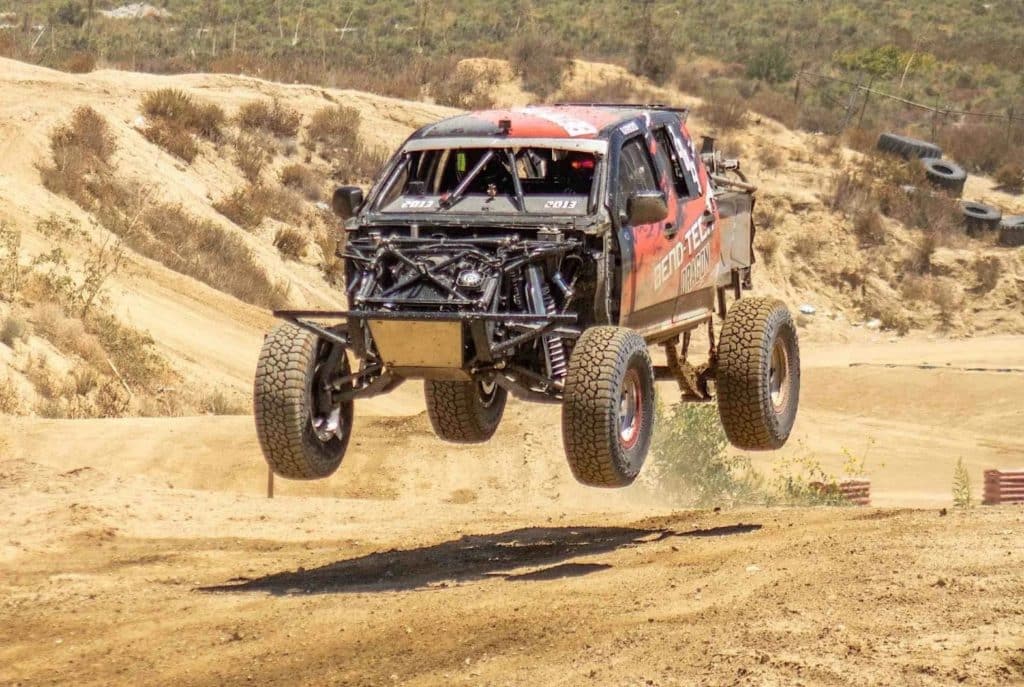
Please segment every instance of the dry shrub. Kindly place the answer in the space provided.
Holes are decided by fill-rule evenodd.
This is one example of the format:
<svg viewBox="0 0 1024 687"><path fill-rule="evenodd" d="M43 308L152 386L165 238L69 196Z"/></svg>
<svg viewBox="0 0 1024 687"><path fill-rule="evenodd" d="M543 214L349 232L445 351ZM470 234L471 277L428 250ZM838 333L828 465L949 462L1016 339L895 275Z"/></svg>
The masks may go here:
<svg viewBox="0 0 1024 687"><path fill-rule="evenodd" d="M344 262L337 254L341 244L335 237L335 232L328 228L314 233L314 240L321 253L323 261L321 267L325 280L332 285L341 285L343 281Z"/></svg>
<svg viewBox="0 0 1024 687"><path fill-rule="evenodd" d="M842 139L846 146L854 150L866 153L874 152L880 132L877 130L858 127L854 127L845 130L842 135Z"/></svg>
<svg viewBox="0 0 1024 687"><path fill-rule="evenodd" d="M510 62L515 73L522 79L524 88L541 99L545 99L560 87L567 71L572 67L571 56L565 45L550 33L531 27L512 40Z"/></svg>
<svg viewBox="0 0 1024 687"><path fill-rule="evenodd" d="M156 205L142 211L140 231L125 239L136 250L176 271L194 278L249 303L271 308L281 306L285 301L285 287L273 282L256 260L242 238L217 226L212 222L198 218L177 206Z"/></svg>
<svg viewBox="0 0 1024 687"><path fill-rule="evenodd" d="M287 259L296 260L300 260L308 247L309 242L305 234L291 227L284 227L277 230L272 244L277 248L281 255Z"/></svg>
<svg viewBox="0 0 1024 687"><path fill-rule="evenodd" d="M372 148L359 144L354 149L348 150L333 160L331 172L331 178L339 182L348 183L367 182L374 179L387 160L387 151L379 148Z"/></svg>
<svg viewBox="0 0 1024 687"><path fill-rule="evenodd" d="M963 308L964 300L963 293L958 284L950 278L941 278L935 280L931 296L933 303L937 306L939 323L943 328L948 329L954 325Z"/></svg>
<svg viewBox="0 0 1024 687"><path fill-rule="evenodd" d="M311 169L301 164L296 163L285 166L281 171L279 177L281 183L284 187L300 193L311 201L319 201L322 197L322 182L318 175Z"/></svg>
<svg viewBox="0 0 1024 687"><path fill-rule="evenodd" d="M142 100L142 110L150 119L163 120L170 126L175 126L213 141L220 140L226 117L224 110L217 104L198 101L188 94L178 89L166 88L146 93Z"/></svg>
<svg viewBox="0 0 1024 687"><path fill-rule="evenodd" d="M303 216L302 201L291 190L261 185L249 185L214 203L214 208L223 215L239 226L248 229L257 228L267 216L283 222L295 222Z"/></svg>
<svg viewBox="0 0 1024 687"><path fill-rule="evenodd" d="M842 213L852 220L853 229L862 245L878 245L885 242L886 234L885 227L878 206L869 174L847 166L834 175L832 181L832 192L827 200L830 208Z"/></svg>
<svg viewBox="0 0 1024 687"><path fill-rule="evenodd" d="M879 245L885 243L887 234L883 219L877 208L873 205L863 207L857 210L853 216L853 225L854 231L862 245Z"/></svg>
<svg viewBox="0 0 1024 687"><path fill-rule="evenodd" d="M797 234L791 242L789 251L790 255L797 256L809 261L813 259L818 253L824 240L810 228L808 231Z"/></svg>
<svg viewBox="0 0 1024 687"><path fill-rule="evenodd" d="M752 111L775 120L789 128L795 128L798 122L800 107L789 97L769 89L759 89L747 102L747 107Z"/></svg>
<svg viewBox="0 0 1024 687"><path fill-rule="evenodd" d="M1021 193L1024 189L1024 166L1018 162L1008 162L1000 167L995 173L994 177L999 186L1005 190L1015 193Z"/></svg>
<svg viewBox="0 0 1024 687"><path fill-rule="evenodd" d="M218 390L202 398L199 405L204 412L214 415L222 416L231 415L245 415L251 413L251 408L247 405L237 400L231 398L222 391Z"/></svg>
<svg viewBox="0 0 1024 687"><path fill-rule="evenodd" d="M19 288L21 279L21 270L18 262L21 243L21 232L9 226L6 222L0 221L0 300L13 300L15 295Z"/></svg>
<svg viewBox="0 0 1024 687"><path fill-rule="evenodd" d="M475 68L463 63L439 71L443 76L429 85L430 94L438 104L468 110L480 110L490 108L495 104L491 91L501 80L501 71L493 67Z"/></svg>
<svg viewBox="0 0 1024 687"><path fill-rule="evenodd" d="M234 162L241 172L244 178L252 184L256 184L267 161L267 153L262 143L253 136L243 134L236 139L235 144Z"/></svg>
<svg viewBox="0 0 1024 687"><path fill-rule="evenodd" d="M297 135L301 121L301 116L299 112L282 104L277 99L270 101L259 100L247 103L240 108L235 120L241 128L251 130L259 130L280 137L293 137Z"/></svg>
<svg viewBox="0 0 1024 687"><path fill-rule="evenodd" d="M116 149L115 140L105 119L91 107L86 106L75 109L69 122L54 129L50 137L52 165L40 167L43 184L50 191L67 196L81 205L90 204L97 191L95 177L104 175L109 167L109 161Z"/></svg>
<svg viewBox="0 0 1024 687"><path fill-rule="evenodd" d="M900 292L903 297L910 301L922 302L931 301L932 295L933 277L925 275L925 276L910 274L904 279L900 285Z"/></svg>
<svg viewBox="0 0 1024 687"><path fill-rule="evenodd" d="M736 93L721 92L717 94L707 95L704 103L698 110L698 114L703 118L713 127L719 130L731 130L740 128L745 124L747 116L746 102Z"/></svg>
<svg viewBox="0 0 1024 687"><path fill-rule="evenodd" d="M774 232L769 232L759 231L756 236L755 246L758 250L764 263L768 265L774 264L780 245L780 240L778 234Z"/></svg>
<svg viewBox="0 0 1024 687"><path fill-rule="evenodd" d="M30 333L27 321L23 318L16 314L12 313L5 317L0 325L0 342L13 349L16 342L20 340L24 341L28 339Z"/></svg>
<svg viewBox="0 0 1024 687"><path fill-rule="evenodd" d="M70 54L64 61L62 65L62 69L67 72L74 73L87 73L93 71L96 66L96 56L92 53L84 51L81 51Z"/></svg>
<svg viewBox="0 0 1024 687"><path fill-rule="evenodd" d="M963 216L955 200L944 194L928 192L929 186L920 165L910 164L893 157L882 155L874 155L865 159L862 174L873 181L872 188L880 209L883 214L898 221L908 228L922 230L935 236L936 245L949 243L955 235L962 234Z"/></svg>
<svg viewBox="0 0 1024 687"><path fill-rule="evenodd" d="M1003 271L1003 265L1001 261L997 256L990 255L978 257L973 263L973 267L978 283L976 289L978 292L983 294L992 291L998 283Z"/></svg>
<svg viewBox="0 0 1024 687"><path fill-rule="evenodd" d="M323 158L334 157L343 151L351 151L358 147L361 118L359 111L354 108L339 105L322 108L313 115L307 130L306 138L308 147L316 149Z"/></svg>
<svg viewBox="0 0 1024 687"><path fill-rule="evenodd" d="M938 137L938 142L942 147L946 157L956 161L970 171L990 173L994 173L1003 165L1009 163L1018 163L1024 156L1024 146L1018 141L1008 140L1007 132L1004 126L1000 126L981 123L970 123L944 130Z"/></svg>
<svg viewBox="0 0 1024 687"><path fill-rule="evenodd" d="M21 400L14 383L6 376L0 379L0 415L20 415L23 411Z"/></svg>
<svg viewBox="0 0 1024 687"><path fill-rule="evenodd" d="M191 163L199 153L199 148L194 137L187 129L171 120L167 119L159 119L148 125L141 133L151 142L187 163Z"/></svg>
<svg viewBox="0 0 1024 687"><path fill-rule="evenodd" d="M106 365L106 352L97 337L87 331L85 323L81 319L68 317L61 306L51 302L40 302L33 308L31 317L37 333L52 344L62 353L75 355L96 366L102 367Z"/></svg>
<svg viewBox="0 0 1024 687"><path fill-rule="evenodd" d="M772 145L768 145L759 149L759 153L758 157L764 169L769 170L773 170L778 168L784 163L785 159L781 151L778 147Z"/></svg>

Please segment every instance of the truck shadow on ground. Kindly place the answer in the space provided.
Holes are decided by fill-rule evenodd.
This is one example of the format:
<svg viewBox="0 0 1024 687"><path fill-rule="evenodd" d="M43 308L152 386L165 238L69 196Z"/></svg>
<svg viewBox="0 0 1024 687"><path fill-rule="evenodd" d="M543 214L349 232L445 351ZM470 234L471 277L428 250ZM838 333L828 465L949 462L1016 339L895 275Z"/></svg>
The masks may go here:
<svg viewBox="0 0 1024 687"><path fill-rule="evenodd" d="M567 563L570 559L653 543L676 537L715 537L747 533L761 529L759 524L737 524L726 526L680 532L670 530L621 527L587 527L525 528L487 535L472 535L434 545L414 549L379 552L332 563L316 568L276 573L256 578L235 578L224 584L197 588L203 592L265 592L275 595L391 591L444 587L449 583L462 583L498 576L510 581L548 580L584 575L610 568L607 563ZM514 573L509 571L530 567L539 569Z"/></svg>

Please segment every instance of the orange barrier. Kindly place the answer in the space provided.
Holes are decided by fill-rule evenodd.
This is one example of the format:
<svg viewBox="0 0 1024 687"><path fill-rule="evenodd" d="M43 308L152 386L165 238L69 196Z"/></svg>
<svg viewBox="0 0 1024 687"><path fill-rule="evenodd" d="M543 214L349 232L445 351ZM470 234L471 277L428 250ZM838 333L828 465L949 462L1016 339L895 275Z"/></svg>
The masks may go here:
<svg viewBox="0 0 1024 687"><path fill-rule="evenodd" d="M1017 469L1003 470L993 469L984 471L984 489L983 504L988 505L1011 504L1024 504L1024 469Z"/></svg>

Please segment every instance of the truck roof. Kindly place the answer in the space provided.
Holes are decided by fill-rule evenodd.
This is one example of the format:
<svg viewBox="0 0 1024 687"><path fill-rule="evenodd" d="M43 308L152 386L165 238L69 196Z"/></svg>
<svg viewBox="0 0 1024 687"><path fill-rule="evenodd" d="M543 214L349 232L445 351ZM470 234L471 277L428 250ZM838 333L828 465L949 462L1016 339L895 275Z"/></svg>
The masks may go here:
<svg viewBox="0 0 1024 687"><path fill-rule="evenodd" d="M562 104L476 111L460 114L423 127L414 134L411 138L488 137L502 135L509 138L590 139L607 138L611 130L639 116L665 111L672 112L684 120L686 110L655 105L580 103L576 104Z"/></svg>

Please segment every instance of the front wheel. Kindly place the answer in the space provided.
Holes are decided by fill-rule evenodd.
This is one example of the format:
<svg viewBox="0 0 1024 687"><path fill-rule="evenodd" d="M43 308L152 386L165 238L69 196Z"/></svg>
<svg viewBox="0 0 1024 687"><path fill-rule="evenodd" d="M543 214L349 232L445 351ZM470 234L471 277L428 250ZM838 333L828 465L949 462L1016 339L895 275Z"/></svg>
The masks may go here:
<svg viewBox="0 0 1024 687"><path fill-rule="evenodd" d="M350 370L347 358L343 350L292 324L282 324L267 335L257 363L254 388L254 414L258 438L266 461L275 474L285 478L300 480L326 478L337 470L345 453L351 433L353 417L353 401L333 402L327 384L336 377L349 375Z"/></svg>
<svg viewBox="0 0 1024 687"><path fill-rule="evenodd" d="M576 343L570 359L563 392L562 425L564 448L571 470L578 481L588 486L603 487L625 487L635 480L646 458L653 428L655 407L653 366L644 339L634 331L620 327L600 326L586 329Z"/></svg>
<svg viewBox="0 0 1024 687"><path fill-rule="evenodd" d="M744 298L735 302L727 313L720 336L717 354L716 387L720 418L729 441L738 448L746 450L774 450L784 445L792 429L798 408L800 385L800 365L797 332L789 311L781 301L768 298Z"/></svg>

